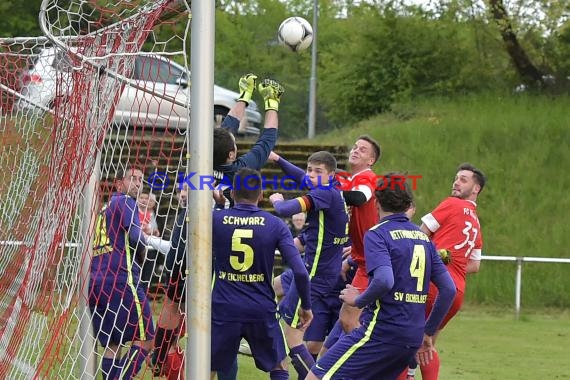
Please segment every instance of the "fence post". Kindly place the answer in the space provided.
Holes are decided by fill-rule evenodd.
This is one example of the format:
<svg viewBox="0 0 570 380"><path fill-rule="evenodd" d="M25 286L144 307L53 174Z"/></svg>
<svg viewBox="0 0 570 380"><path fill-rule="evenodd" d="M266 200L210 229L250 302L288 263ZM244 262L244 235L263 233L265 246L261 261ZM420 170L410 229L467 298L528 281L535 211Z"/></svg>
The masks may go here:
<svg viewBox="0 0 570 380"><path fill-rule="evenodd" d="M515 307L516 319L518 320L520 316L521 302L521 298L522 276L522 269L523 257L517 257L516 260L516 274L515 297Z"/></svg>

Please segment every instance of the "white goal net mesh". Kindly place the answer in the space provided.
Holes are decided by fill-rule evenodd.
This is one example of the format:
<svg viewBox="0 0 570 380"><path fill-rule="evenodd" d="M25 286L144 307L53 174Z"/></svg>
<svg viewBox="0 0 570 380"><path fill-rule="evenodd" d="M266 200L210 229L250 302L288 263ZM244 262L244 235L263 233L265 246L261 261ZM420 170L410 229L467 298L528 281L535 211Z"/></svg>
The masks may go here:
<svg viewBox="0 0 570 380"><path fill-rule="evenodd" d="M45 36L0 39L0 240L0 379L44 378L49 379L92 378L100 373L102 349L87 332L91 319L85 295L89 280L84 271L89 268L98 212L109 199L116 174L130 165L142 170L145 181L138 198L140 221L158 237L169 240L179 203L176 188L176 173L185 172L185 139L189 117L188 86L189 0L44 0L39 17ZM151 302L156 324L160 311L165 279L164 255L151 249L143 249L135 264L141 267L141 282ZM87 191L91 174L100 170L100 179L93 192ZM142 378L151 378L151 370L144 365L138 375ZM149 187L148 177L156 178L157 171L161 177Z"/></svg>

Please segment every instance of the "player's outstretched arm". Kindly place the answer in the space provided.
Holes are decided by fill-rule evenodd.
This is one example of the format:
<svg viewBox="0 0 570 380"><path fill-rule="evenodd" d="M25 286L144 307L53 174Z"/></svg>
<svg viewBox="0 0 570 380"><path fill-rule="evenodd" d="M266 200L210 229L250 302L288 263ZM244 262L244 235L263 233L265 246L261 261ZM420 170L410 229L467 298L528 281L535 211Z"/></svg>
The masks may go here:
<svg viewBox="0 0 570 380"><path fill-rule="evenodd" d="M348 206L355 206L357 207L363 204L368 200L365 193L359 190L349 190L341 192L345 201Z"/></svg>
<svg viewBox="0 0 570 380"><path fill-rule="evenodd" d="M268 197L278 215L288 217L292 216L298 213L307 211L313 208L311 198L307 196L298 197L290 200L284 200L282 193L275 193Z"/></svg>
<svg viewBox="0 0 570 380"><path fill-rule="evenodd" d="M229 111L227 115L222 122L221 127L229 130L232 134L236 135L238 133L241 119L244 117L246 108L251 100L255 88L257 77L255 74L250 73L243 76L239 79L238 84L240 95L233 107Z"/></svg>
<svg viewBox="0 0 570 380"><path fill-rule="evenodd" d="M373 270L373 274L367 288L363 293L358 295L358 290L351 285L347 285L346 289L341 292L340 299L344 302L351 306L362 308L374 302L382 297L391 290L394 284L394 280L392 268L391 266L379 266Z"/></svg>
<svg viewBox="0 0 570 380"><path fill-rule="evenodd" d="M431 281L434 283L438 290L438 295L435 301L434 306L426 322L425 333L430 336L433 336L449 310L454 300L456 293L456 287L449 273L441 261L438 264L434 263L433 265L435 273L432 272Z"/></svg>
<svg viewBox="0 0 570 380"><path fill-rule="evenodd" d="M306 174L304 170L291 163L282 157L272 151L269 156L269 160L275 162L287 176L291 177L296 183L300 184L305 178Z"/></svg>

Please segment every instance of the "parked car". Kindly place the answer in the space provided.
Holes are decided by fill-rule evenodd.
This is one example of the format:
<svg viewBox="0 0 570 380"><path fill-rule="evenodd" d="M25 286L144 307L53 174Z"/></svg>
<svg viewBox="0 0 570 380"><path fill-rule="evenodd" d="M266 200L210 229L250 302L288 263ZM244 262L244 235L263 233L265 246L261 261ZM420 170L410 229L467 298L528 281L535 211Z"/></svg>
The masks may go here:
<svg viewBox="0 0 570 380"><path fill-rule="evenodd" d="M135 66L130 78L135 84L149 90L143 91L127 84L122 92L113 117L113 123L166 128L183 128L188 125L187 114L184 104L186 104L190 82L189 72L182 66L164 56L148 53L141 53L135 57ZM40 106L52 108L58 94L65 98L71 91L71 61L66 51L50 47L42 50L33 60L30 66L20 77L20 93L26 98L16 101L16 108L23 110L41 110ZM214 84L214 125L219 126L240 95L236 92ZM240 127L240 133L247 135L259 135L262 118L256 103L252 100L246 110L246 115ZM57 90L57 85L62 87Z"/></svg>

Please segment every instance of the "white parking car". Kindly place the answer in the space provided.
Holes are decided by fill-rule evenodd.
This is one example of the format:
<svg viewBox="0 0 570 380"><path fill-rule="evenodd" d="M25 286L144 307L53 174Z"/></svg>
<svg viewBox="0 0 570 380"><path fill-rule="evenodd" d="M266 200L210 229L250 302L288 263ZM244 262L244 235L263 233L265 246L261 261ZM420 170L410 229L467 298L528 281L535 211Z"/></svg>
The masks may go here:
<svg viewBox="0 0 570 380"><path fill-rule="evenodd" d="M166 128L184 128L188 125L187 112L184 106L187 101L189 81L188 73L184 67L169 59L159 55L146 53L135 56L135 66L130 79L137 85L149 91L144 91L128 85L125 86L115 110L113 122L120 124ZM71 68L70 59L65 51L53 48L44 48L33 60L32 64L20 77L20 93L26 98L17 100L16 107L22 110L39 110L43 107L51 108L56 100L56 93L64 97L70 93L71 79ZM215 85L214 90L214 124L219 125L239 96L237 92ZM240 134L259 135L262 118L255 102L251 101L246 110L246 115L240 127ZM63 87L56 91L58 85Z"/></svg>

